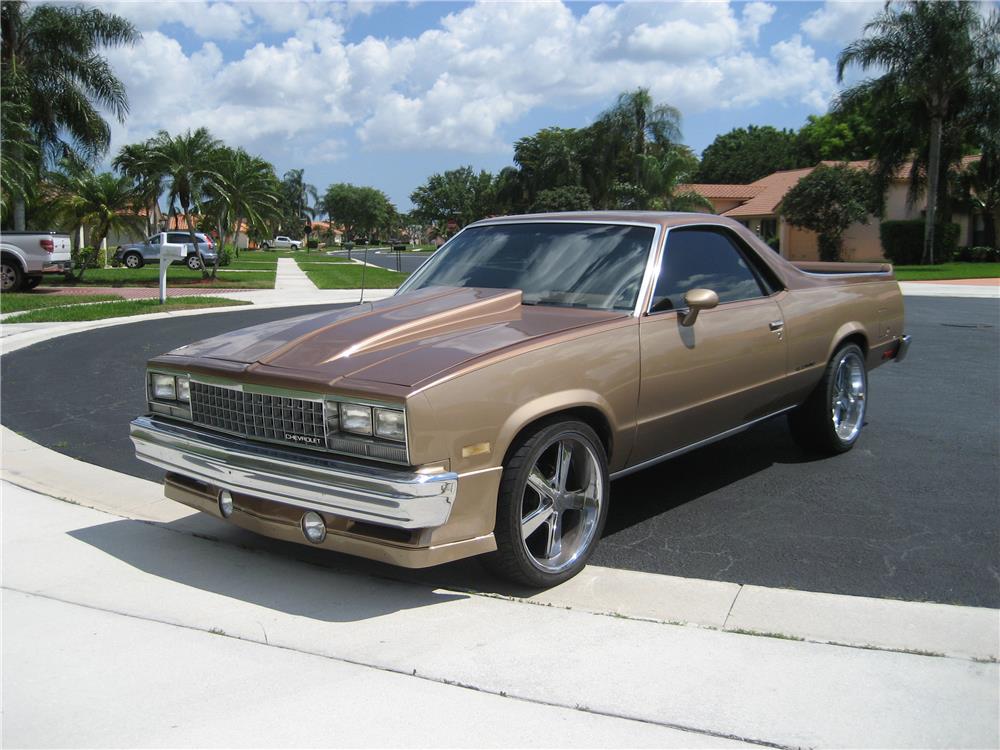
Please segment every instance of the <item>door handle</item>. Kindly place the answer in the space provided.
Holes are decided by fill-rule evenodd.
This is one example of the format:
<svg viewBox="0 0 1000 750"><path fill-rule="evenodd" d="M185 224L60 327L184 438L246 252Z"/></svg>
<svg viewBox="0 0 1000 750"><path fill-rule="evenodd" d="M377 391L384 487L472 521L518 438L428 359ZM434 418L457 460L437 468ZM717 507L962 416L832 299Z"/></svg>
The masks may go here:
<svg viewBox="0 0 1000 750"><path fill-rule="evenodd" d="M783 328L783 320L772 321L769 325L769 329L772 331L777 331Z"/></svg>

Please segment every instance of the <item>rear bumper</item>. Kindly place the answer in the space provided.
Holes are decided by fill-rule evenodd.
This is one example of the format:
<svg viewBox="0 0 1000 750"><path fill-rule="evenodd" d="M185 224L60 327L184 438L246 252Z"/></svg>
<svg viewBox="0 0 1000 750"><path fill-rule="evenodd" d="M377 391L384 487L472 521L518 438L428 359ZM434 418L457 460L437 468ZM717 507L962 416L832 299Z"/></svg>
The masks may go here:
<svg viewBox="0 0 1000 750"><path fill-rule="evenodd" d="M41 271L44 274L63 274L71 270L72 266L72 260L62 260L60 261L50 261L43 264Z"/></svg>
<svg viewBox="0 0 1000 750"><path fill-rule="evenodd" d="M898 363L903 361L906 357L912 340L912 335L903 335L900 339L893 359Z"/></svg>
<svg viewBox="0 0 1000 750"><path fill-rule="evenodd" d="M458 475L451 472L432 475L360 465L318 454L312 455L259 444L165 421L150 415L131 421L130 434L138 459L211 487L275 502L297 509L299 513L311 510L345 519L405 530L435 528L448 522L458 489Z"/></svg>

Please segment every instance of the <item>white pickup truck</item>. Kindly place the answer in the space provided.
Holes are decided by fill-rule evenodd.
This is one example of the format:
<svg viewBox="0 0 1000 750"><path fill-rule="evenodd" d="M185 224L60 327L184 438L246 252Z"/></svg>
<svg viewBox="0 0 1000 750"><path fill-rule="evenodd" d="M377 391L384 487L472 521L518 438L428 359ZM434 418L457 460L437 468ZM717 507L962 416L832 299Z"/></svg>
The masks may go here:
<svg viewBox="0 0 1000 750"><path fill-rule="evenodd" d="M38 285L45 273L64 273L70 270L72 266L69 235L52 232L3 232L0 236L0 292L11 292L32 289Z"/></svg>
<svg viewBox="0 0 1000 750"><path fill-rule="evenodd" d="M295 250L301 249L302 244L301 240L294 240L286 236L278 236L270 240L264 240L261 244L261 248L265 250L272 248L285 248Z"/></svg>

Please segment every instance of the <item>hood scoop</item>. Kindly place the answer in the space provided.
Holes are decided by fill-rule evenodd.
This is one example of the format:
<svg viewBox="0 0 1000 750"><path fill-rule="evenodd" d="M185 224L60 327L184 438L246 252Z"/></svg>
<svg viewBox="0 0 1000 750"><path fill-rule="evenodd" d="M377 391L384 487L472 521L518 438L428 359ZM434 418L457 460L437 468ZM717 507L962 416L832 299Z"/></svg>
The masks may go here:
<svg viewBox="0 0 1000 750"><path fill-rule="evenodd" d="M395 325L365 338L328 357L322 364L364 353L368 353L465 329L474 328L510 321L520 317L523 294L521 290L503 290L499 294Z"/></svg>
<svg viewBox="0 0 1000 750"><path fill-rule="evenodd" d="M436 336L517 320L522 314L522 292L518 290L466 288L447 291L410 300L403 304L392 298L376 304L368 312L335 319L257 358L258 364L286 367L327 365Z"/></svg>

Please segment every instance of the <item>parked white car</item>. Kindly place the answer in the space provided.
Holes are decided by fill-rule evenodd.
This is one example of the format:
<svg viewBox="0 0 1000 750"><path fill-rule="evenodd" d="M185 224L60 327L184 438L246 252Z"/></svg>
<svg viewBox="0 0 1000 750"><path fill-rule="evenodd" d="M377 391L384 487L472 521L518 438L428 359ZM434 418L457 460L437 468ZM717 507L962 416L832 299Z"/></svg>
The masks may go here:
<svg viewBox="0 0 1000 750"><path fill-rule="evenodd" d="M4 232L0 237L0 292L10 292L33 289L38 285L45 273L64 273L72 268L70 239L68 235L51 232Z"/></svg>
<svg viewBox="0 0 1000 750"><path fill-rule="evenodd" d="M273 248L280 248L297 250L302 248L302 240L294 240L286 236L278 236L273 239L263 241L261 244L261 248L265 250Z"/></svg>

